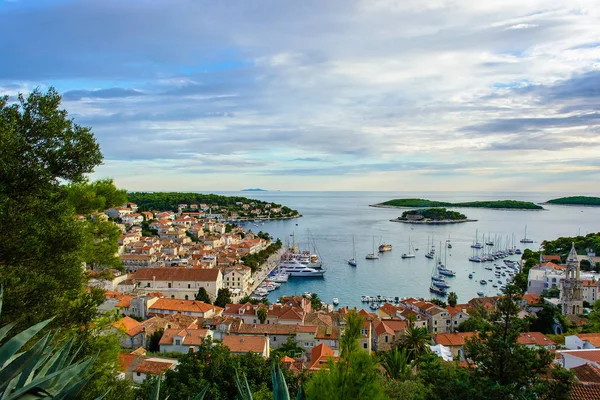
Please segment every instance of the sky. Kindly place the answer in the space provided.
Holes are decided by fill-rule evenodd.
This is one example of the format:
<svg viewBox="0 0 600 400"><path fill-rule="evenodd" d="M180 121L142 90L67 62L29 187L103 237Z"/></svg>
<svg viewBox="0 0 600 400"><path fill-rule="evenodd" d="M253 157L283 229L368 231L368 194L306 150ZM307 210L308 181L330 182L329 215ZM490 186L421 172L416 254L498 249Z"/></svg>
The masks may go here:
<svg viewBox="0 0 600 400"><path fill-rule="evenodd" d="M527 191L600 192L600 1L505 0L501 1L347 0L146 0L0 0L0 95L11 96L53 86L63 95L63 105L77 124L92 127L105 158L93 175L94 179L113 177L118 186L131 190L227 191L258 187L273 190Z"/></svg>

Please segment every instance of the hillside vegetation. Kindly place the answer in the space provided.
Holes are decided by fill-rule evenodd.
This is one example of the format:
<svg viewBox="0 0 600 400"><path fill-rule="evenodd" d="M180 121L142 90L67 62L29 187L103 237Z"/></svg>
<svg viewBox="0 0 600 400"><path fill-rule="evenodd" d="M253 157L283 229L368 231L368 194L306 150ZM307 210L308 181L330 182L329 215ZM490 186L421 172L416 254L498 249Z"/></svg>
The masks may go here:
<svg viewBox="0 0 600 400"><path fill-rule="evenodd" d="M401 207L450 207L462 207L483 208L506 209L515 209L540 210L544 208L532 202L528 202L512 200L482 201L464 202L453 203L414 198L407 198L405 199L393 199L377 205Z"/></svg>
<svg viewBox="0 0 600 400"><path fill-rule="evenodd" d="M578 196L572 196L570 197L565 197L554 199L547 201L548 204L569 205L577 205L596 206L600 206L600 197Z"/></svg>

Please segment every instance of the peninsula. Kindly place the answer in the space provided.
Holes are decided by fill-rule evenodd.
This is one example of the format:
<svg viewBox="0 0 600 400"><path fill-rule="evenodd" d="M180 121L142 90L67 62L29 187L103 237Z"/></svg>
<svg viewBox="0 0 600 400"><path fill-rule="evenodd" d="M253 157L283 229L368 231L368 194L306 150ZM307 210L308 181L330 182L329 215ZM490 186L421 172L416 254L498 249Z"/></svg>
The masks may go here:
<svg viewBox="0 0 600 400"><path fill-rule="evenodd" d="M441 207L460 207L481 208L498 209L521 210L543 210L543 207L532 202L528 202L512 200L480 201L454 203L414 198L407 198L403 199L394 199L381 203L370 205L371 207L394 208L409 208L418 207L422 208Z"/></svg>
<svg viewBox="0 0 600 400"><path fill-rule="evenodd" d="M476 221L468 219L466 215L455 211L450 211L445 208L427 208L423 209L409 210L402 213L402 216L391 220L393 222L398 222L418 224L450 224Z"/></svg>
<svg viewBox="0 0 600 400"><path fill-rule="evenodd" d="M285 219L301 217L299 212L283 205L239 196L227 196L187 192L131 192L127 194L128 200L138 205L140 211L167 210L195 216L204 216L217 218L221 220L237 221L252 220L264 220Z"/></svg>
<svg viewBox="0 0 600 400"><path fill-rule="evenodd" d="M593 206L600 206L600 197L578 196L572 196L570 197L564 197L550 200L546 202L547 204L566 205L570 205Z"/></svg>
<svg viewBox="0 0 600 400"><path fill-rule="evenodd" d="M248 189L243 189L240 191L245 192L265 192L269 190L258 188L246 188Z"/></svg>

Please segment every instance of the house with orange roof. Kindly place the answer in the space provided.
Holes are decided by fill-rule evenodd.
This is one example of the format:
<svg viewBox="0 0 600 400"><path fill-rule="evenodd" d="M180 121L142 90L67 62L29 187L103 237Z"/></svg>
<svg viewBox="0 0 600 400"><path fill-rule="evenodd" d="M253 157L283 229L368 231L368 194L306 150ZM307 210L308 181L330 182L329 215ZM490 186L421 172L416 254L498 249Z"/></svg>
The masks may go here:
<svg viewBox="0 0 600 400"><path fill-rule="evenodd" d="M143 325L137 321L126 315L125 317L113 323L112 326L113 331L119 333L119 343L122 348L136 348L141 346L144 347L146 338Z"/></svg>
<svg viewBox="0 0 600 400"><path fill-rule="evenodd" d="M595 367L600 368L600 349L592 349L588 350L583 349L579 350L556 350L556 360L563 368L569 369L583 365L587 363L591 364Z"/></svg>
<svg viewBox="0 0 600 400"><path fill-rule="evenodd" d="M315 335L315 345L324 344L331 348L335 350L339 350L339 340L341 335L341 331L340 327L324 325L317 326L317 331Z"/></svg>
<svg viewBox="0 0 600 400"><path fill-rule="evenodd" d="M251 268L243 265L233 265L223 269L223 278L224 286L230 290L235 289L240 289L244 293L248 293L251 291L251 287L253 283ZM221 264L223 259L224 258L220 258ZM234 263L235 262L236 258L233 258Z"/></svg>
<svg viewBox="0 0 600 400"><path fill-rule="evenodd" d="M381 305L377 311L378 316L383 319L386 318L395 318L400 310L400 308L386 302L382 305Z"/></svg>
<svg viewBox="0 0 600 400"><path fill-rule="evenodd" d="M250 352L258 354L265 358L269 358L270 354L269 343L269 338L263 335L253 336L235 336L230 335L223 337L222 344L230 349L231 354L243 355Z"/></svg>
<svg viewBox="0 0 600 400"><path fill-rule="evenodd" d="M335 360L337 358L333 349L324 344L319 345L314 347L311 352L311 359L308 366L308 371L317 371L327 366L329 359L333 358Z"/></svg>
<svg viewBox="0 0 600 400"><path fill-rule="evenodd" d="M310 352L318 343L316 337L319 327L320 326L314 325L299 325L295 326L296 331L295 339L299 347L303 348L306 352Z"/></svg>
<svg viewBox="0 0 600 400"><path fill-rule="evenodd" d="M470 317L468 313L468 304L458 304L453 307L449 305L446 308L450 317L451 323L450 322L451 327L450 331L457 329L460 324L464 321L468 320Z"/></svg>
<svg viewBox="0 0 600 400"><path fill-rule="evenodd" d="M203 340L209 336L212 336L212 330L200 328L197 325L193 324L185 329L177 329L175 328L165 329L159 343L161 353L168 352L176 352L186 354L190 351L197 351Z"/></svg>
<svg viewBox="0 0 600 400"><path fill-rule="evenodd" d="M583 286L583 301L587 301L588 303L592 304L597 301L600 297L600 281L592 280L582 280Z"/></svg>
<svg viewBox="0 0 600 400"><path fill-rule="evenodd" d="M375 350L379 351L391 350L393 344L397 342L402 334L408 327L408 321L396 319L382 319L373 323Z"/></svg>
<svg viewBox="0 0 600 400"><path fill-rule="evenodd" d="M553 351L556 349L556 343L540 332L522 332L517 340L517 343L528 347L532 347L536 348L541 347L545 348L546 350Z"/></svg>
<svg viewBox="0 0 600 400"><path fill-rule="evenodd" d="M172 359L163 358L155 357L147 358L142 361L133 368L133 381L138 384L143 383L147 377L152 375L157 376L162 374L170 369L175 369L179 361Z"/></svg>
<svg viewBox="0 0 600 400"><path fill-rule="evenodd" d="M184 300L165 298L160 298L153 302L148 309L148 315L158 315L181 314L195 317L208 318L219 316L223 313L223 308L205 303L197 300Z"/></svg>
<svg viewBox="0 0 600 400"><path fill-rule="evenodd" d="M456 332L454 333L441 333L433 335L432 340L435 345L442 345L450 350L454 358L464 359L464 347L467 340L473 338L478 332Z"/></svg>
<svg viewBox="0 0 600 400"><path fill-rule="evenodd" d="M287 339L291 336L295 338L296 332L296 326L291 325L273 324L249 324L241 323L230 330L229 334L236 336L258 336L262 335L268 337L271 348L275 349L286 343Z"/></svg>
<svg viewBox="0 0 600 400"><path fill-rule="evenodd" d="M570 335L565 337L565 347L570 350L589 349L600 349L600 333L579 333L581 334Z"/></svg>
<svg viewBox="0 0 600 400"><path fill-rule="evenodd" d="M531 268L528 274L528 280L527 293L531 293L539 295L555 286L560 289L561 285L561 282L564 278L564 266L560 266L551 262L547 262L535 266Z"/></svg>

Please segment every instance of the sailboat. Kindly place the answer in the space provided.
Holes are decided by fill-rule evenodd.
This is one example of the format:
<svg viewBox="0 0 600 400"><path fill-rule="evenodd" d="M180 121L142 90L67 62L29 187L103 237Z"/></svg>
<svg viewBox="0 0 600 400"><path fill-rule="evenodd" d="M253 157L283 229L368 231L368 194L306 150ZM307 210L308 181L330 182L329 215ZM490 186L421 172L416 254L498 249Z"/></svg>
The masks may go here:
<svg viewBox="0 0 600 400"><path fill-rule="evenodd" d="M446 267L447 263L447 253L445 250L445 261L443 265L440 260L442 259L438 258L438 267L437 265L438 270L438 274L446 276L452 277L456 276L456 273ZM440 249L441 247L441 242L440 244Z"/></svg>
<svg viewBox="0 0 600 400"><path fill-rule="evenodd" d="M527 238L527 225L525 225L525 234L523 238L523 239L520 240L521 243L533 243L533 240L529 238Z"/></svg>
<svg viewBox="0 0 600 400"><path fill-rule="evenodd" d="M403 253L401 257L401 258L405 259L410 258L414 258L416 257L414 253L411 253L411 243L410 238L409 236L408 247L408 253Z"/></svg>
<svg viewBox="0 0 600 400"><path fill-rule="evenodd" d="M367 254L365 258L370 260L379 259L379 257L377 253L376 254L375 249L374 236L373 238L373 252L369 254Z"/></svg>
<svg viewBox="0 0 600 400"><path fill-rule="evenodd" d="M432 270L431 281L429 291L439 296L446 297L448 294L445 288L449 286L441 275L436 275L435 271L437 267L434 265Z"/></svg>
<svg viewBox="0 0 600 400"><path fill-rule="evenodd" d="M347 261L350 266L356 267L357 266L356 255L355 244L354 235L353 238L353 257Z"/></svg>

